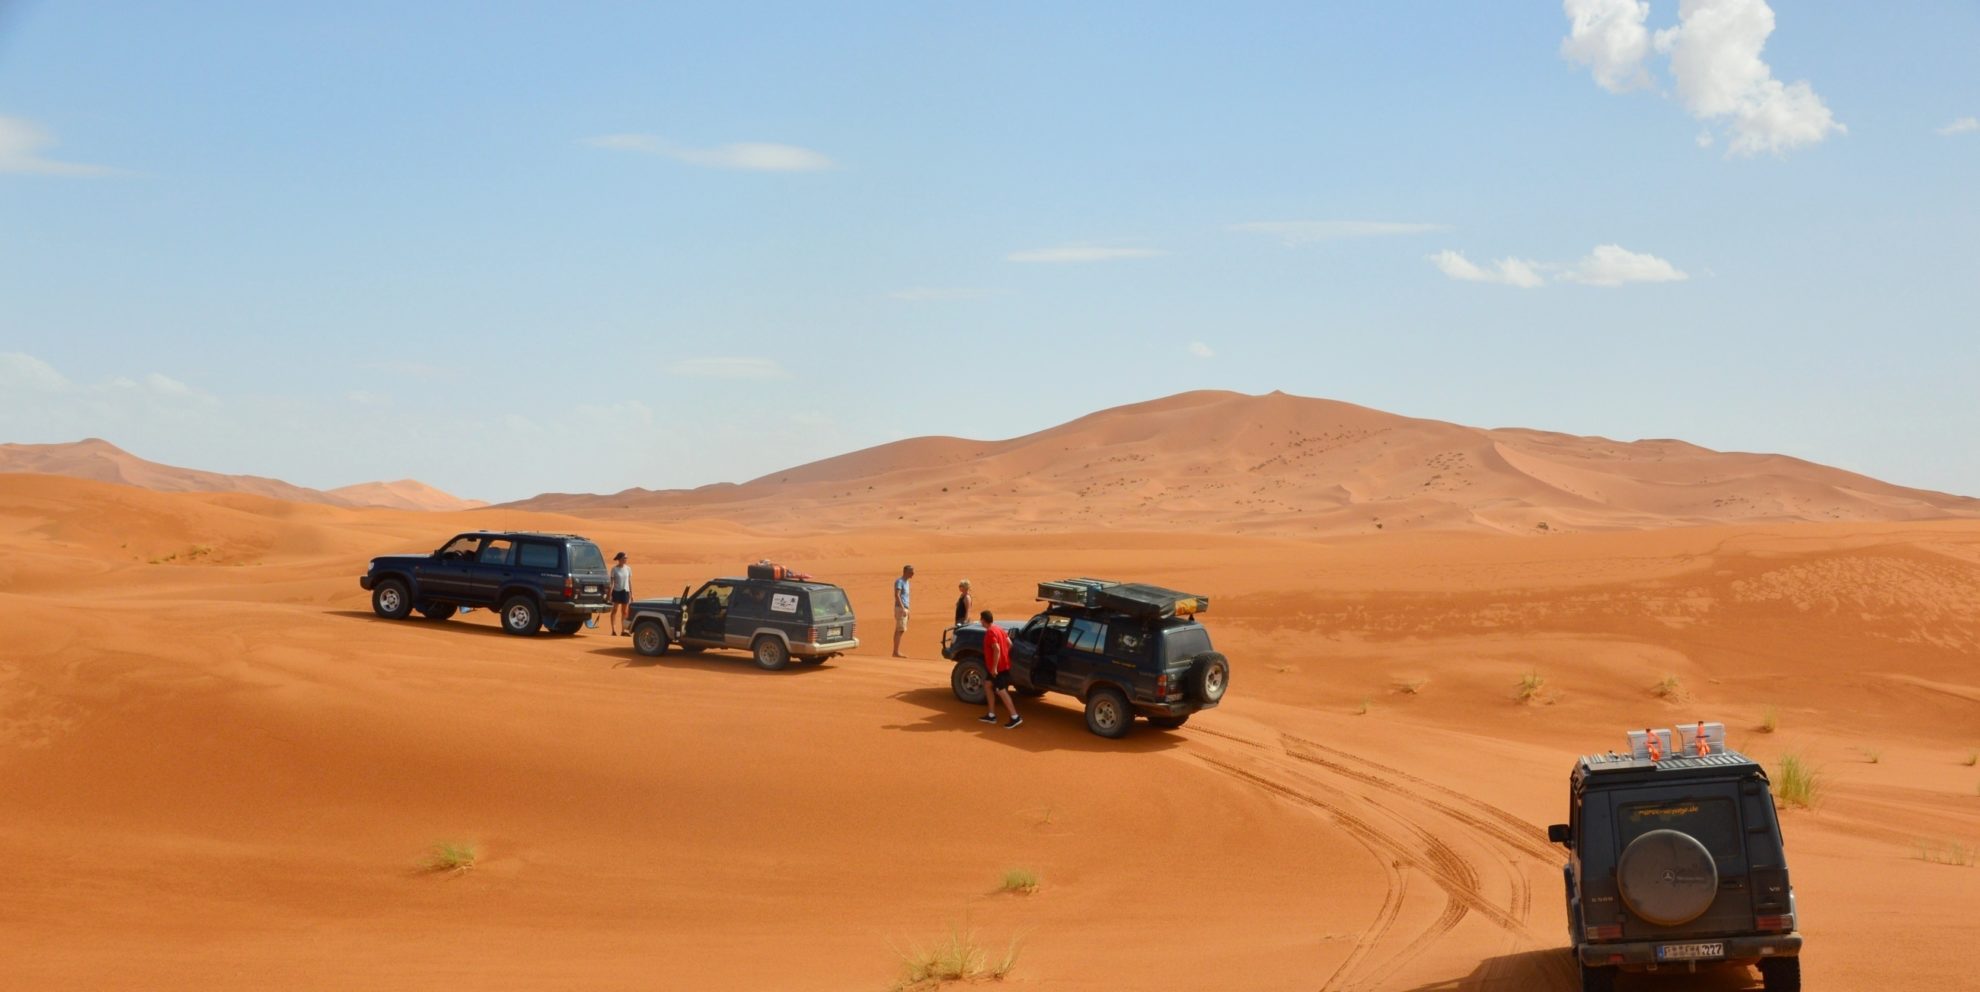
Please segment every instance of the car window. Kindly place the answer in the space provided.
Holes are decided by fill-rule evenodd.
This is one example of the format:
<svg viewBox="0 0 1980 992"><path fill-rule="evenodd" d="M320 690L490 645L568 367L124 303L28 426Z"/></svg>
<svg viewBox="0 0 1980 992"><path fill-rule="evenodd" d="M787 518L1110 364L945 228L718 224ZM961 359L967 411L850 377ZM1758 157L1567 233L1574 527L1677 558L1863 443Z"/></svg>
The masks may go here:
<svg viewBox="0 0 1980 992"><path fill-rule="evenodd" d="M557 546L534 542L524 542L519 546L518 562L521 567L555 570L559 565L559 555Z"/></svg>
<svg viewBox="0 0 1980 992"><path fill-rule="evenodd" d="M572 571L597 571L606 569L604 556L596 544L586 541L574 541L569 544Z"/></svg>
<svg viewBox="0 0 1980 992"><path fill-rule="evenodd" d="M729 603L731 612L739 616L762 617L769 613L771 590L767 587L760 585L745 585L733 589Z"/></svg>
<svg viewBox="0 0 1980 992"><path fill-rule="evenodd" d="M833 618L849 615L853 612L843 591L836 587L811 588L808 592L810 602L812 617Z"/></svg>
<svg viewBox="0 0 1980 992"><path fill-rule="evenodd" d="M1618 807L1618 821L1621 833L1620 844L1625 847L1643 834L1660 829L1676 830L1694 837L1715 857L1738 857L1743 854L1736 810L1732 802L1721 798L1687 798L1624 804Z"/></svg>
<svg viewBox="0 0 1980 992"><path fill-rule="evenodd" d="M503 565L509 564L514 542L505 538L489 538L482 547L477 560L482 564Z"/></svg>
<svg viewBox="0 0 1980 992"><path fill-rule="evenodd" d="M1163 646L1164 660L1173 663L1212 650L1207 629L1199 625L1192 625L1170 628L1163 632Z"/></svg>
<svg viewBox="0 0 1980 992"><path fill-rule="evenodd" d="M440 557L454 559L473 559L479 550L482 540L480 536L460 536L451 541L440 550Z"/></svg>
<svg viewBox="0 0 1980 992"><path fill-rule="evenodd" d="M1146 657L1149 633L1141 628L1130 626L1114 626L1109 628L1109 635L1106 653L1110 656L1127 660L1138 661Z"/></svg>
<svg viewBox="0 0 1980 992"><path fill-rule="evenodd" d="M732 587L725 584L709 583L695 594L694 601L697 609L712 607L716 609L726 608L731 598Z"/></svg>
<svg viewBox="0 0 1980 992"><path fill-rule="evenodd" d="M1103 653L1107 627L1095 621L1084 619L1071 620L1068 646L1073 649L1095 653Z"/></svg>

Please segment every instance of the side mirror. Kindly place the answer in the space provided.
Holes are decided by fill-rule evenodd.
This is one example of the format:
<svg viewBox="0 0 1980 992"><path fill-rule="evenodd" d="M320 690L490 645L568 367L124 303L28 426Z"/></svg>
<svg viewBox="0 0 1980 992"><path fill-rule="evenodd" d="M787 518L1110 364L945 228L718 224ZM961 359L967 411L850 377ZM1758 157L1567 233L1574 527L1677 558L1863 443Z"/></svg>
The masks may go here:
<svg viewBox="0 0 1980 992"><path fill-rule="evenodd" d="M1571 847L1569 828L1568 824L1552 824L1547 829L1548 842Z"/></svg>

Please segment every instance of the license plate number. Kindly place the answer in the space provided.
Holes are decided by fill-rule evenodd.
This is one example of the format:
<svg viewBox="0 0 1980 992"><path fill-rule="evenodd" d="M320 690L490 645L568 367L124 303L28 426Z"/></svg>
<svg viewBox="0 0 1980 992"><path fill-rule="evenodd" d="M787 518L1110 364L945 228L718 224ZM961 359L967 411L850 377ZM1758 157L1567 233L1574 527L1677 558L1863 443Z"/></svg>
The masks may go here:
<svg viewBox="0 0 1980 992"><path fill-rule="evenodd" d="M828 638L839 638L842 634L842 627L832 627L827 629L826 634Z"/></svg>
<svg viewBox="0 0 1980 992"><path fill-rule="evenodd" d="M1659 961L1685 960L1693 960L1724 957L1723 943L1693 943L1686 944L1659 945L1655 953Z"/></svg>
<svg viewBox="0 0 1980 992"><path fill-rule="evenodd" d="M584 587L584 591L588 594L594 594L600 592L600 587L596 585L588 585Z"/></svg>

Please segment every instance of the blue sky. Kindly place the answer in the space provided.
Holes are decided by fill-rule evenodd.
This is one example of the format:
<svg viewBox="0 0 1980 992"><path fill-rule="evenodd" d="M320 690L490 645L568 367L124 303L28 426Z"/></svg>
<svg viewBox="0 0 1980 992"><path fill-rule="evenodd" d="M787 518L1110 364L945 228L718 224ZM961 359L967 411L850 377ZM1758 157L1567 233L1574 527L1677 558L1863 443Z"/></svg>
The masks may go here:
<svg viewBox="0 0 1980 992"><path fill-rule="evenodd" d="M1980 8L1965 0L1881 5L1734 0L1343 4L206 4L177 8L69 0L0 7L0 440L44 442L100 435L156 460L324 486L407 475L482 499L729 481L907 435L1013 436L1103 408L1195 388L1280 389L1446 420L1785 452L1920 486L1980 495L1980 122Z"/></svg>

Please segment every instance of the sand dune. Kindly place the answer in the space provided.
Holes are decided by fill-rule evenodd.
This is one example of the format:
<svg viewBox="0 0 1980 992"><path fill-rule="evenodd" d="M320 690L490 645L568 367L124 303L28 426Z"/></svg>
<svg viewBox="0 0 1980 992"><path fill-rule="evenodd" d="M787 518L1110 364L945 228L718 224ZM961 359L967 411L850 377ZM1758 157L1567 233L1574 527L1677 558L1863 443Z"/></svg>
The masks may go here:
<svg viewBox="0 0 1980 992"><path fill-rule="evenodd" d="M965 924L996 952L1022 936L1011 987L1066 989L1569 989L1558 872L1541 827L1560 817L1571 756L1615 744L1623 727L1718 716L1763 761L1797 751L1823 769L1827 798L1785 817L1815 988L1966 987L1980 962L1965 933L1980 901L1973 870L1919 858L1920 843L1980 842L1980 771L1964 762L1980 741L1980 521L1772 523L1558 535L1544 542L1446 531L1326 538L1092 528L1043 534L969 526L970 513L933 535L899 526L787 533L737 524L504 512L507 525L584 533L633 555L641 593L668 591L767 554L844 582L863 617L884 617L888 578L908 559L921 570L908 662L864 653L776 674L713 655L648 662L611 637L510 639L481 614L439 623L378 621L354 581L368 555L427 547L485 514L412 513L18 475L0 477L0 601L11 620L0 676L1 973L18 989L886 989L897 979L896 950ZM1121 743L1088 736L1068 700L1032 701L1020 731L983 728L949 694L934 643L954 578L970 576L984 605L1020 616L1040 575L1128 574L1210 593L1212 631L1235 665L1229 701L1174 734L1142 729ZM430 844L473 842L481 860L459 876L416 870ZM1022 865L1044 880L1035 896L996 894L1000 872ZM1526 671L1547 683L1536 705L1510 699ZM1754 731L1768 706L1780 713L1776 734Z"/></svg>
<svg viewBox="0 0 1980 992"><path fill-rule="evenodd" d="M615 517L705 516L769 526L963 525L1017 530L1162 529L1324 536L1424 529L1459 529L1530 534L1751 522L1881 521L1980 517L1980 500L1902 487L1785 456L1718 452L1672 440L1624 442L1516 429L1487 430L1390 414L1339 402L1274 393L1260 396L1205 391L1109 410L1040 433L998 442L932 437L901 441L778 472L746 483L679 491L632 490L607 496L546 494L513 506Z"/></svg>
<svg viewBox="0 0 1980 992"><path fill-rule="evenodd" d="M326 491L293 485L276 479L250 475L231 475L162 464L142 459L102 439L92 438L77 442L57 444L0 444L0 473L36 473L117 483L163 492L200 492L243 493L285 500L348 506L380 506L401 509L453 511L485 506L482 501L464 500L415 480L362 483Z"/></svg>

